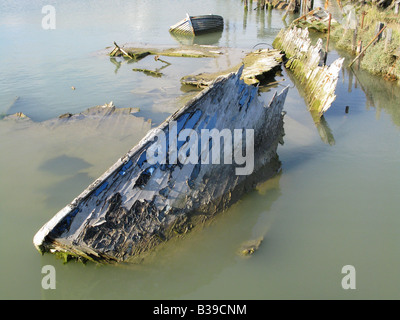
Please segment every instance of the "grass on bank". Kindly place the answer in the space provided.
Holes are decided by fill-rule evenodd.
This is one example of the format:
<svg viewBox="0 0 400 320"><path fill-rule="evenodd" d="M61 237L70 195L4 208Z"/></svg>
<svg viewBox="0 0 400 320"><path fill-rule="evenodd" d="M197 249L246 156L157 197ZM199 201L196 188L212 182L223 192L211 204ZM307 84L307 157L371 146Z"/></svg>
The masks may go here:
<svg viewBox="0 0 400 320"><path fill-rule="evenodd" d="M394 10L381 10L374 6L370 5L359 6L355 6L358 22L357 37L356 44L361 40L364 47L373 39L376 33L376 27L379 22L383 22L387 28L383 33L380 41L374 45L371 45L366 51L361 61L361 67L372 73L380 75L386 75L389 73L400 80L400 62L398 57L400 49L400 16L394 15ZM346 29L341 25L334 25L331 36L336 43L337 47L353 52L353 30ZM385 41L386 31L388 28L392 29L392 39L390 44L385 49ZM364 19L364 25L362 29L360 25L361 17L363 11L367 12Z"/></svg>

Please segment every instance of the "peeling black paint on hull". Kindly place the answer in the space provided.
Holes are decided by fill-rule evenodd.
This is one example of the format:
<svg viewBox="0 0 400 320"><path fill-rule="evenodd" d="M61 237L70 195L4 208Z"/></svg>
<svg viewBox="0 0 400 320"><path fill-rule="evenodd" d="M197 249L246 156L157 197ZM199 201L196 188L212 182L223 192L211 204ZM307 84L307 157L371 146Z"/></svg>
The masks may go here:
<svg viewBox="0 0 400 320"><path fill-rule="evenodd" d="M171 116L156 129L152 130L129 152L38 231L34 238L34 244L39 251L63 251L76 256L101 262L120 262L133 261L161 243L187 232L198 224L230 206L257 183L268 179L278 172L280 165L276 150L283 133L283 106L288 88L284 89L279 95L275 93L267 106L258 99L258 88L247 85L240 79L242 68L238 73L218 78L210 87L204 90L195 98ZM157 130L162 130L167 136L171 121L176 121L178 133L185 128L195 130L200 134L201 128L218 129L254 129L254 172L249 175L236 175L236 164L150 164L145 153L152 144Z"/></svg>

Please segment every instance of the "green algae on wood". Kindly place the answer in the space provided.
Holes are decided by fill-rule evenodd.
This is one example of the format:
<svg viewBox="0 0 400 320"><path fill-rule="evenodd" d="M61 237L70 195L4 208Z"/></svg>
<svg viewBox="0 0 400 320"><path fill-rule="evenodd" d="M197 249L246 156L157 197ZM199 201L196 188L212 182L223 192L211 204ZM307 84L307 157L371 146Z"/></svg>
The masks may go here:
<svg viewBox="0 0 400 320"><path fill-rule="evenodd" d="M138 60L148 55L153 55L175 57L202 58L214 58L220 56L222 53L219 47L208 46L200 45L186 45L178 47L172 47L166 48L158 47L160 48L152 47L132 47L126 44L123 49L124 53L122 54L123 56ZM108 55L114 56L114 50Z"/></svg>
<svg viewBox="0 0 400 320"><path fill-rule="evenodd" d="M257 84L274 78L277 72L281 70L281 64L283 55L280 50L260 49L249 53L243 58L242 63L244 66L242 78L246 84ZM239 68L240 64L238 65L226 70L214 73L203 73L196 75L189 75L182 78L180 83L187 85L193 85L199 87L207 87L219 76L229 74L232 70L236 70Z"/></svg>
<svg viewBox="0 0 400 320"><path fill-rule="evenodd" d="M315 111L321 116L327 111L336 97L335 92L337 82L344 58L339 58L333 62L330 66L323 65L323 60L324 52L321 39L318 39L316 45L312 45L308 30L295 27L288 29L282 29L277 36L273 43L274 47L283 51L288 59L285 66L291 70L304 88L306 95L306 99L310 110Z"/></svg>

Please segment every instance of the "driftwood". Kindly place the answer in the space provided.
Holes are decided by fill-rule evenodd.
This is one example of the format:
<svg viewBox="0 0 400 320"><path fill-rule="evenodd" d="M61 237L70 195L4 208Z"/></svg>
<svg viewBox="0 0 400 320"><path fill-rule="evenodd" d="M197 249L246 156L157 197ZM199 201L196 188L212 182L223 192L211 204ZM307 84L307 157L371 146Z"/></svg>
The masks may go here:
<svg viewBox="0 0 400 320"><path fill-rule="evenodd" d="M218 78L210 87L204 90L190 102L171 116L157 128L152 130L132 149L68 205L58 213L38 231L34 238L34 244L39 251L63 252L69 255L102 262L134 261L147 253L153 248L176 236L184 234L203 221L229 206L258 181L265 180L275 174L279 168L276 150L283 133L283 115L282 111L288 88L272 96L267 107L258 98L258 88L246 85L240 78L242 69L237 73ZM254 170L247 175L239 172L244 169L231 162L217 163L183 163L173 161L177 149L181 150L192 140L174 140L174 136L182 134L184 129L189 129L191 136L195 131L199 136L202 129L230 130L243 128L254 130L253 139L248 140L246 130L246 150L254 141ZM163 135L169 141L167 150L158 150L159 154L168 154L168 162L163 164L150 162L149 153ZM201 149L208 154L207 144L221 142L221 135L205 141L206 149ZM239 141L234 140L234 144L241 152L243 147L243 135L238 135ZM224 148L230 144L224 138L221 144L224 151L224 160L229 150ZM187 155L197 155L191 148L183 151ZM212 159L216 155L213 148Z"/></svg>
<svg viewBox="0 0 400 320"><path fill-rule="evenodd" d="M315 9L294 20L291 24L298 27L305 28L313 29L320 32L328 32L331 24L339 24L336 20L332 18L329 12L319 7Z"/></svg>
<svg viewBox="0 0 400 320"><path fill-rule="evenodd" d="M282 29L277 36L273 43L274 47L284 51L288 60L285 66L294 72L295 77L299 79L307 96L307 102L311 111L318 113L320 117L327 111L336 97L335 92L337 82L340 70L343 64L344 58L340 58L336 60L329 66L324 66L323 62L325 55L322 44L322 40L318 39L317 44L313 46L307 29L293 27L288 30Z"/></svg>

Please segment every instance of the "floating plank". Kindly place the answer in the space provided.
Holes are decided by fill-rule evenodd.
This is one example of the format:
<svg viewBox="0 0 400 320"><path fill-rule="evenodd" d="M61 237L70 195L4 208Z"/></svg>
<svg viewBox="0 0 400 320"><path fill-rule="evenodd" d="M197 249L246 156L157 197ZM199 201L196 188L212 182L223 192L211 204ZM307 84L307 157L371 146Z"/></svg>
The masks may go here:
<svg viewBox="0 0 400 320"><path fill-rule="evenodd" d="M339 58L333 62L330 66L323 65L324 52L321 39L318 39L316 45L312 45L308 30L295 27L288 29L282 29L274 40L273 45L276 48L284 51L288 60L285 65L288 69L292 70L296 78L300 80L301 85L303 85L308 105L311 111L318 113L320 117L327 111L336 97L335 92L340 70L343 64L344 58Z"/></svg>
<svg viewBox="0 0 400 320"><path fill-rule="evenodd" d="M171 116L158 127L152 130L134 147L68 205L60 211L38 231L33 240L35 247L41 252L61 252L73 256L100 262L132 262L173 237L184 234L203 221L210 218L236 201L260 179L266 180L279 170L279 162L276 152L278 143L283 135L283 107L288 88L272 95L267 106L258 99L258 87L246 85L241 79L242 68L238 72L216 79L212 85ZM173 138L189 132L193 135L201 136L202 129L232 132L236 129L242 133L244 129L253 131L253 138L244 138L244 134L234 135L233 146L236 152L240 148L240 153L234 153L234 161L225 161L225 156L229 154L229 140L218 136L203 140L206 147L199 156L191 149L185 149L191 140ZM224 154L224 161L220 163L193 162L181 162L181 155L198 156L198 160L212 148L210 160L216 155L212 146L219 141ZM157 150L157 156L168 155L168 162L152 162L150 156L163 136L167 145L165 150ZM244 141L246 145L246 156L252 154L247 147L254 147L253 162L236 161L236 156L243 155ZM253 167L250 171L246 171L247 166ZM179 149L178 162L176 156Z"/></svg>

